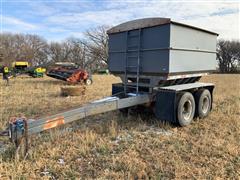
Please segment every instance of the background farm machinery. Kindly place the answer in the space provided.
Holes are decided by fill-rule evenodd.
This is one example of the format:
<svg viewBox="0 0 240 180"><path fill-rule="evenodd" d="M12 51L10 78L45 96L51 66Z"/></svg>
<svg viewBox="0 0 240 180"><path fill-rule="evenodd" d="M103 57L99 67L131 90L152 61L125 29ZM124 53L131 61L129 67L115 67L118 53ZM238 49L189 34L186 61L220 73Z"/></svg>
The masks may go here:
<svg viewBox="0 0 240 180"><path fill-rule="evenodd" d="M90 74L85 70L80 68L79 67L78 65L74 63L62 62L57 62L59 63L55 63L52 67L51 66L47 72L47 76L57 79L65 81L72 83L84 83L87 85L91 85L92 83L92 78Z"/></svg>
<svg viewBox="0 0 240 180"><path fill-rule="evenodd" d="M26 61L15 61L17 62L13 62L11 67L8 67L9 71L9 76L11 77L15 77L21 75L28 75L35 78L43 77L46 72L47 77L48 76L57 79L61 80L66 81L73 84L82 83L86 83L84 84L88 85L92 84L92 76L85 70L80 68L77 64L73 63L65 62L58 62L53 64L49 64L41 66L30 66L30 64ZM0 68L0 73L2 72L2 68ZM47 69L44 67L48 67Z"/></svg>
<svg viewBox="0 0 240 180"><path fill-rule="evenodd" d="M38 66L30 66L30 64L26 61L17 61L12 63L11 71L11 75L16 77L16 76L24 74L28 75L35 78L42 77L43 77L45 72L46 72L46 68L45 68Z"/></svg>
<svg viewBox="0 0 240 180"><path fill-rule="evenodd" d="M3 68L6 67L8 68L8 76L11 77L16 77L20 75L27 75L36 78L43 77L47 69L39 66L30 66L28 62L24 61L15 61L17 62L13 62L11 67L3 66L0 65L0 73L3 73Z"/></svg>

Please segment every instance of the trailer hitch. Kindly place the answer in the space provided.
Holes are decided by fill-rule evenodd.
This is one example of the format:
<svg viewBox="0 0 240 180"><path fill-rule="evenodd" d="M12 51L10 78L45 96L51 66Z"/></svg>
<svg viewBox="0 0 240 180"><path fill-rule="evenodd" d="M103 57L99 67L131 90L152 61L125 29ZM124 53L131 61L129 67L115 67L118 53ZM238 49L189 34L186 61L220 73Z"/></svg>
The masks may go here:
<svg viewBox="0 0 240 180"><path fill-rule="evenodd" d="M27 138L27 121L25 117L18 117L20 118L13 117L15 118L11 118L9 122L9 137L11 142L15 143L16 147L18 147L20 145L22 138Z"/></svg>
<svg viewBox="0 0 240 180"><path fill-rule="evenodd" d="M0 132L0 136L8 137L10 141L10 142L14 143L16 148L16 152L18 152L20 148L20 145L24 145L24 149L23 155L26 156L27 153L29 148L28 141L28 126L27 119L24 117L12 117L14 118L10 118L10 120L8 123L8 127L4 130ZM24 141L24 144L23 143Z"/></svg>

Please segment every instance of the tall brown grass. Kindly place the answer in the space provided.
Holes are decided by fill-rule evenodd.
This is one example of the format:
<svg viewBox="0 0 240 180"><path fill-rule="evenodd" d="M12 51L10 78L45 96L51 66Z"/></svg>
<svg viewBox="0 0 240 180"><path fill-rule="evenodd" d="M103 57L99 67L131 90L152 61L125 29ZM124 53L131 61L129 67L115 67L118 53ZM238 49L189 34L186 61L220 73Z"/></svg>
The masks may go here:
<svg viewBox="0 0 240 180"><path fill-rule="evenodd" d="M0 155L0 179L42 179L57 178L61 179L88 178L112 179L135 178L145 178L152 177L156 179L223 179L227 178L234 179L240 179L240 75L217 75L206 76L200 81L215 83L213 110L207 119L197 119L188 127L180 128L161 123L152 116L146 115L134 115L127 117L122 116L119 112L110 112L87 118L63 127L39 134L31 138L31 144L28 158L22 162L14 159L11 146L1 139L0 147L3 143L10 148ZM114 76L96 75L94 79L94 84L87 87L86 94L79 97L60 97L60 86L64 85L64 82L48 78L34 79L25 77L11 80L11 86L7 87L1 81L0 86L1 103L0 108L0 127L4 129L9 117L23 114L29 118L34 118L48 114L53 114L62 110L81 105L85 103L111 94L111 84L120 80Z"/></svg>

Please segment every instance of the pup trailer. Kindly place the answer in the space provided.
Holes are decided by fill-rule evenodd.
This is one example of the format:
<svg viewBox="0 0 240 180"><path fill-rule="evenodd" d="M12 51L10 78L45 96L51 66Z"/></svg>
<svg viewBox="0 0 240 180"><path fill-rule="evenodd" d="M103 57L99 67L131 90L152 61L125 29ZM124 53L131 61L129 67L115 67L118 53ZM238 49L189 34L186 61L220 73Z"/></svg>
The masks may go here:
<svg viewBox="0 0 240 180"><path fill-rule="evenodd" d="M114 27L108 30L109 42L109 71L113 74L121 78L122 83L112 84L112 96L95 101L81 107L47 117L36 119L30 119L22 117L11 118L7 129L0 134L6 136L18 147L24 139L27 145L28 136L93 115L115 110L128 111L129 108L135 107L140 105L152 109L157 119L184 126L189 125L192 121L194 117L204 118L208 115L212 108L213 93L214 85L210 83L206 83L198 82L201 77L206 75L215 70L216 64L216 41L218 34L207 30L176 22L166 18L146 18L127 22Z"/></svg>

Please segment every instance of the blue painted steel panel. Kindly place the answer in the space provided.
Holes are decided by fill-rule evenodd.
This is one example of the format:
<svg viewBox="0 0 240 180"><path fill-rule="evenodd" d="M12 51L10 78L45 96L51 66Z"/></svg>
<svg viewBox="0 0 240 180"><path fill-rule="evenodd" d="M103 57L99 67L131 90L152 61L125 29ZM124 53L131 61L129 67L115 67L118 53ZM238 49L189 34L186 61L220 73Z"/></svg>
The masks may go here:
<svg viewBox="0 0 240 180"><path fill-rule="evenodd" d="M109 69L111 73L118 72L124 72L126 63L127 58L127 66L133 66L137 64L138 49L140 45L140 74L149 73L168 73L169 67L168 58L169 60L169 45L170 41L169 37L170 29L170 24L167 25L159 26L148 28L143 28L141 35L141 42L139 42L139 30L133 30L128 32L124 32L109 35ZM136 68L129 68L129 72L136 72ZM127 34L128 33L128 40L127 38ZM158 35L161 34L161 36Z"/></svg>
<svg viewBox="0 0 240 180"><path fill-rule="evenodd" d="M170 24L166 24L166 25L152 27L146 28L144 28L142 32L142 49L148 49L165 48L169 48L170 44L170 38L169 40L170 32Z"/></svg>

